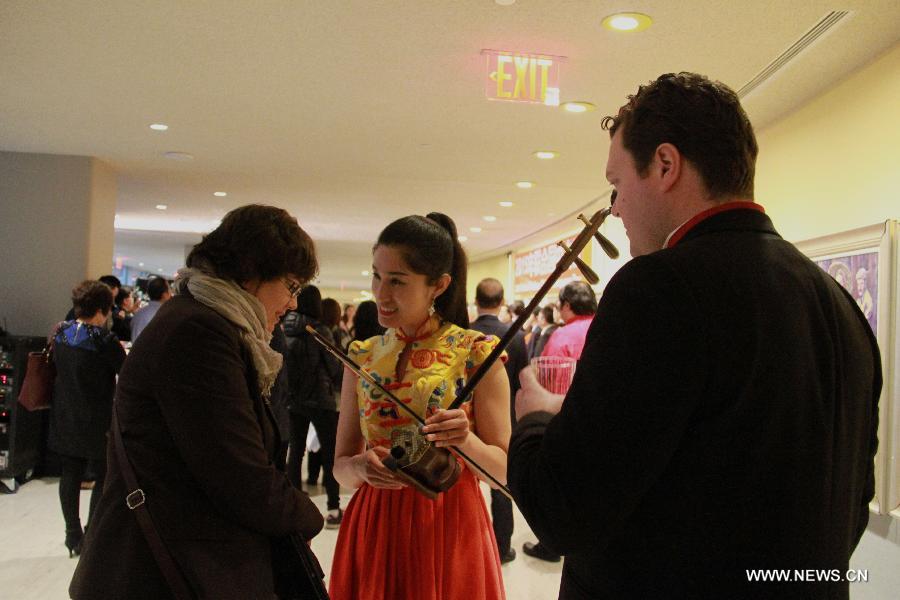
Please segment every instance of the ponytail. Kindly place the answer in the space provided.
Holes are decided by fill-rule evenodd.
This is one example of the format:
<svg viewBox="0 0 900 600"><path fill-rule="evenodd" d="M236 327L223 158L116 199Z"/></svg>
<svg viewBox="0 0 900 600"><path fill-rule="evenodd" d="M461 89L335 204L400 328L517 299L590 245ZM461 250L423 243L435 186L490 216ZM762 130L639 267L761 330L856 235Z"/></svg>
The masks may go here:
<svg viewBox="0 0 900 600"><path fill-rule="evenodd" d="M436 311L447 321L451 322L463 328L469 328L469 321L466 298L467 270L467 257L458 238L457 230L454 221L448 216L441 213L432 212L425 217L436 222L449 233L453 251L451 267L449 271L451 282L443 294L436 299L435 304Z"/></svg>

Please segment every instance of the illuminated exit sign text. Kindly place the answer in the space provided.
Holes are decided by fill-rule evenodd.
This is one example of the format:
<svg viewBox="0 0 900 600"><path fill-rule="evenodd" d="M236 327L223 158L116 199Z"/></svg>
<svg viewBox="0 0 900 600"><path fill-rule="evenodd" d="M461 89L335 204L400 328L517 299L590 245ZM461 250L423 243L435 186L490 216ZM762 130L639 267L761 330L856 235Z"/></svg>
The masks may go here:
<svg viewBox="0 0 900 600"><path fill-rule="evenodd" d="M482 54L486 55L486 68L485 91L488 98L494 100L545 104L555 106L559 105L559 77L560 63L565 57L491 50L483 50Z"/></svg>

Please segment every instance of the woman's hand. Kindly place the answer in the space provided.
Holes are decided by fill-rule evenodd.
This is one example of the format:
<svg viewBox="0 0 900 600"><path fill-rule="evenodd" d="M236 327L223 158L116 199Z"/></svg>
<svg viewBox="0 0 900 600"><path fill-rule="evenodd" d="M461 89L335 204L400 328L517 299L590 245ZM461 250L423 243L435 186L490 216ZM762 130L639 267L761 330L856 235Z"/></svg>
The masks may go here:
<svg viewBox="0 0 900 600"><path fill-rule="evenodd" d="M444 447L452 445L461 447L467 441L470 433L469 422L466 412L461 409L448 410L440 409L425 420L426 426L422 428L427 440L433 442L435 446Z"/></svg>
<svg viewBox="0 0 900 600"><path fill-rule="evenodd" d="M382 463L382 459L390 455L389 451L384 447L376 446L357 456L355 461L356 473L359 478L373 487L384 489L401 489L407 486L399 478Z"/></svg>

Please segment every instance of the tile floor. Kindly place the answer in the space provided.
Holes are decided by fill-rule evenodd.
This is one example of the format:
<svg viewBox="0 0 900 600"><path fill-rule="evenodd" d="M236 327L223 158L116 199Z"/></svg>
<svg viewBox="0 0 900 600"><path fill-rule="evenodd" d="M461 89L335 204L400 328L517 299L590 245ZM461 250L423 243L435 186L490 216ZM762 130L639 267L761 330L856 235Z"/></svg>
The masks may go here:
<svg viewBox="0 0 900 600"><path fill-rule="evenodd" d="M17 493L0 495L0 600L64 600L68 598L67 590L77 559L69 559L67 551L63 544L64 528L57 493L58 479L49 478L30 481L19 487ZM508 600L546 600L557 598L562 563L551 564L525 556L521 551L522 543L535 539L523 518L516 508L513 544L519 557L502 568ZM313 549L328 574L337 537L337 530L325 530L313 540ZM321 486L311 486L309 492L319 508L324 512L326 508L325 491ZM83 491L81 505L83 521L86 521L89 492ZM342 496L342 505L346 506L350 492Z"/></svg>

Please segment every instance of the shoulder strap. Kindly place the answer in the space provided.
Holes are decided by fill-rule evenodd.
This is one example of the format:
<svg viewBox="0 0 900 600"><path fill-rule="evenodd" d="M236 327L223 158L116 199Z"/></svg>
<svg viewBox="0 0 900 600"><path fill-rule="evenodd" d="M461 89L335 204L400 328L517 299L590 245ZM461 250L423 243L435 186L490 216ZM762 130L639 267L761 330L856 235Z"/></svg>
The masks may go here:
<svg viewBox="0 0 900 600"><path fill-rule="evenodd" d="M188 585L160 536L145 503L147 499L143 490L139 488L135 475L126 453L120 429L116 406L117 402L113 402L112 427L117 457L129 492L125 498L126 505L135 515L156 562L176 600L191 600L194 596L190 591Z"/></svg>

